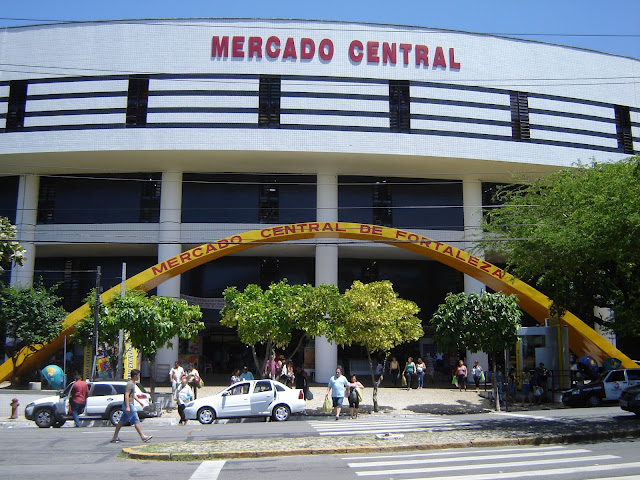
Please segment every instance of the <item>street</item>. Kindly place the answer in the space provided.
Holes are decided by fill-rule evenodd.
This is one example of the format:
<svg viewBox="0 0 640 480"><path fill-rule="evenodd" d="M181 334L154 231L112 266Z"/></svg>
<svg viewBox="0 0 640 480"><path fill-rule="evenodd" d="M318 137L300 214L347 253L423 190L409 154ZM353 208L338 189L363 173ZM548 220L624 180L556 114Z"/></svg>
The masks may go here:
<svg viewBox="0 0 640 480"><path fill-rule="evenodd" d="M366 455L298 456L243 460L176 462L136 461L119 456L122 447L140 445L140 439L133 428L124 428L121 433L122 443L112 445L109 441L114 430L110 427L39 429L22 422L20 427L5 426L2 430L0 469L3 479L60 479L80 473L83 478L152 477L160 479L201 478L229 480L257 476L273 471L280 477L297 476L304 472L305 480L371 477L376 479L453 478L477 479L512 478L532 478L593 479L637 475L629 478L640 478L640 461L637 456L640 440L632 439L580 444L394 452ZM257 421L203 425L193 422L185 428L157 420L143 421L143 432L154 436L152 443L246 438L246 443L272 441L275 450L287 438L296 437L360 435L373 434L381 429L395 432L442 429L477 430L491 424L504 425L525 430L550 428L571 428L583 419L601 418L636 426L640 420L633 415L626 414L615 406L590 409L569 409L516 413L509 412L451 416L415 415L408 419L404 417L335 422L327 418L305 419L279 423ZM383 428L375 426L385 421Z"/></svg>

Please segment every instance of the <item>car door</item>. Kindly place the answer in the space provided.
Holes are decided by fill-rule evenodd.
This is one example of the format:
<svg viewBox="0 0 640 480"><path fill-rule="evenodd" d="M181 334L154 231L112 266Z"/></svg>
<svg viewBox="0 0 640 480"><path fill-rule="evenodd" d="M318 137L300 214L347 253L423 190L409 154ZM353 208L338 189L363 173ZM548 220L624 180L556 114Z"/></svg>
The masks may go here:
<svg viewBox="0 0 640 480"><path fill-rule="evenodd" d="M619 400L622 390L628 386L628 383L625 370L615 370L610 373L607 377L604 382L605 392L605 399L608 401L612 401Z"/></svg>
<svg viewBox="0 0 640 480"><path fill-rule="evenodd" d="M250 382L242 382L234 385L222 392L221 407L219 417L235 417L250 416L251 412L250 397L249 393L250 389Z"/></svg>
<svg viewBox="0 0 640 480"><path fill-rule="evenodd" d="M271 381L267 380L260 380L255 383L253 392L250 397L251 409L251 414L253 415L268 414L268 409L275 397L275 390Z"/></svg>
<svg viewBox="0 0 640 480"><path fill-rule="evenodd" d="M108 406L118 399L118 395L114 388L109 383L94 383L91 387L87 400L84 415L88 417L99 417L104 415Z"/></svg>

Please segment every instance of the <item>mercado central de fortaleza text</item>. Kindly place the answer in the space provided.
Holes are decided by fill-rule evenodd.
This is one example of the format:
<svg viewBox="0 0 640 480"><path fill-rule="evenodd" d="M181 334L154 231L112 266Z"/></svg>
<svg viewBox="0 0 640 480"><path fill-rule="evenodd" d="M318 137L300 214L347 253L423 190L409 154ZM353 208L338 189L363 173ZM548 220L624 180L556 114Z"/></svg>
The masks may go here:
<svg viewBox="0 0 640 480"><path fill-rule="evenodd" d="M60 284L68 316L65 334L84 313L83 301L96 280L84 272L102 268L105 291L118 286L123 262L127 263L127 284L202 304L206 328L197 340L160 352L156 363L172 365L174 360L209 360L214 366L243 348L234 333L219 324L219 301L226 286L268 285L286 277L292 283L333 284L346 289L354 281L390 280L400 296L417 302L424 323L449 292L475 292L486 288L518 294L522 308L540 322L549 316L547 297L507 274L498 261L474 249L483 209L494 207L493 193L498 185L547 174L583 161L612 162L637 154L640 137L640 60L595 51L501 36L419 27L346 22L262 19L166 19L60 23L4 28L0 41L0 213L17 225L20 243L28 250L27 262L5 274L13 285L28 285L41 276L47 285ZM570 349L599 359L625 356L570 313L561 320L568 327ZM330 378L337 360L337 348L318 338L314 346L316 378ZM423 356L438 348L425 336L414 356ZM51 345L48 354L63 344L62 338Z"/></svg>

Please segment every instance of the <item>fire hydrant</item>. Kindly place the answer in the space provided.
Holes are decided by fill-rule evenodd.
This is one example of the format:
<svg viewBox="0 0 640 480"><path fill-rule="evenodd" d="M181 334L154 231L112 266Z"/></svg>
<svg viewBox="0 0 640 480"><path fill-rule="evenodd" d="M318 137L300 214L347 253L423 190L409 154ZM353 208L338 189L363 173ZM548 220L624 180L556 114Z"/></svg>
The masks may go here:
<svg viewBox="0 0 640 480"><path fill-rule="evenodd" d="M13 398L10 404L12 411L12 413L10 419L17 419L18 417L18 411L19 403L18 398Z"/></svg>

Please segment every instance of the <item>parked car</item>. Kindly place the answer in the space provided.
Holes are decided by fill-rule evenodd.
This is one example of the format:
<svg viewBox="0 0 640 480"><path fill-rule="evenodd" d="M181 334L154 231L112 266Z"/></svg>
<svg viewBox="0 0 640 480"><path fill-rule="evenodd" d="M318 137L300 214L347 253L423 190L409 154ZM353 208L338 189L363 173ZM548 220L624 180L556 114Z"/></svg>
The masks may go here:
<svg viewBox="0 0 640 480"><path fill-rule="evenodd" d="M622 391L620 399L620 406L623 410L635 413L635 414L640 416L640 384L636 384L627 388Z"/></svg>
<svg viewBox="0 0 640 480"><path fill-rule="evenodd" d="M567 391L563 393L562 400L563 404L570 406L580 405L593 406L598 406L604 402L614 402L619 400L624 389L636 384L640 384L640 368L636 369L624 369L607 371L602 373L598 379Z"/></svg>
<svg viewBox="0 0 640 480"><path fill-rule="evenodd" d="M124 399L124 394L127 382L123 380L114 380L112 381L102 381L88 382L89 392L84 412L80 415L80 419L109 419L113 425L117 424L121 418ZM69 413L69 396L73 382L56 395L42 398L29 403L25 408L25 418L34 421L39 428L60 427L73 416ZM150 396L141 385L136 385L135 395L144 405L134 402L140 419L157 415L150 405L151 401Z"/></svg>
<svg viewBox="0 0 640 480"><path fill-rule="evenodd" d="M226 388L222 391L215 395L197 399L187 404L184 411L186 420L197 420L203 424L210 424L218 418L253 417L270 417L276 421L286 421L292 414L303 413L306 407L303 390L291 389L279 382L267 379L261 380L242 381Z"/></svg>

